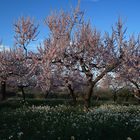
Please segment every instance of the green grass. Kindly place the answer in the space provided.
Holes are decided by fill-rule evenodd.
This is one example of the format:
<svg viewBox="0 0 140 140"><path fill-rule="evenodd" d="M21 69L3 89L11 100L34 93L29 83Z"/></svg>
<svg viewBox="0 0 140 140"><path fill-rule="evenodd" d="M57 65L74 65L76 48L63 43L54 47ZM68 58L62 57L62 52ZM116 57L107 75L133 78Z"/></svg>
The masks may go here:
<svg viewBox="0 0 140 140"><path fill-rule="evenodd" d="M15 140L57 140L57 139L62 140L89 140L87 139L94 140L126 140L129 136L134 140L139 140L140 136L140 106L132 105L128 106L116 105L102 105L97 107L93 107L87 112L84 111L82 106L75 106L73 107L69 105L45 106L31 106L26 104L16 108L11 108L7 107L1 108L0 113L0 140L6 140L10 139Z"/></svg>

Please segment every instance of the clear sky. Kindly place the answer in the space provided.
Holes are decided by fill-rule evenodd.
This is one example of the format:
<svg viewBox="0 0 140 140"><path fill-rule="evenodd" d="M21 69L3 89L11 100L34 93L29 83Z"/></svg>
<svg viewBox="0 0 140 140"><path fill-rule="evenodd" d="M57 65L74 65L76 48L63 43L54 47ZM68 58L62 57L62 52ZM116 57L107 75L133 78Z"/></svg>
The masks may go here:
<svg viewBox="0 0 140 140"><path fill-rule="evenodd" d="M35 18L36 20L40 25L39 29L40 31L40 35L38 36L39 40L37 41L40 41L46 37L48 33L48 29L44 26L43 21L47 15L48 15L52 12L51 11L63 9L67 11L71 10L71 6L75 7L77 4L77 0L0 0L0 37L3 41L3 44L7 46L11 46L14 44L13 33L14 35L13 28L13 24L15 20L22 16L29 16ZM93 27L94 26L103 33L105 31L110 31L111 27L116 21L119 16L126 22L126 26L128 27L128 33L131 34L133 33L138 34L140 31L140 0L81 0L81 10L85 10L85 19L90 19L92 23Z"/></svg>

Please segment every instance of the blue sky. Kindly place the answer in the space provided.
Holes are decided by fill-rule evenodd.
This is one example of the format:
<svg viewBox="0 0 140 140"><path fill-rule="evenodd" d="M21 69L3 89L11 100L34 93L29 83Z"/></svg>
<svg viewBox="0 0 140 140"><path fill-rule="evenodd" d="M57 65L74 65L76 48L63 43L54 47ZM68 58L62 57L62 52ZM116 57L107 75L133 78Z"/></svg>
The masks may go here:
<svg viewBox="0 0 140 140"><path fill-rule="evenodd" d="M77 0L0 0L0 37L3 41L3 44L7 46L11 46L14 44L13 31L13 24L15 20L22 16L29 16L35 18L38 23L39 23L40 27L39 26L40 33L38 37L38 42L45 38L48 34L48 29L44 26L43 21L47 15L48 15L52 12L51 11L63 9L67 11L71 10L71 6L75 7L77 4ZM140 31L140 0L81 0L81 10L85 10L85 20L90 19L90 22L91 20L93 26L94 26L103 33L105 31L109 31L111 30L111 26L115 23L118 17L121 16L126 23L125 25L128 27L128 34L132 34L133 33L138 34Z"/></svg>

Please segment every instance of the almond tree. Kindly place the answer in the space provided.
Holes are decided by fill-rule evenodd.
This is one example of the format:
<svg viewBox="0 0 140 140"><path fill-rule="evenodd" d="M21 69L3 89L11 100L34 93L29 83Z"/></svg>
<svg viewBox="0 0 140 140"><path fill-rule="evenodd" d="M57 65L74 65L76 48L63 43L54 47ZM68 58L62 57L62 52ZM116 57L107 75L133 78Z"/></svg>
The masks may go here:
<svg viewBox="0 0 140 140"><path fill-rule="evenodd" d="M137 39L135 39L133 35L132 38L131 36L127 45L129 47L125 48L127 49L125 56L126 56L124 60L124 63L121 68L120 66L118 73L119 72L120 77L124 79L126 81L130 82L132 86L133 89L134 87L137 91L137 95L134 95L134 97L136 97L140 102L140 37L139 35Z"/></svg>
<svg viewBox="0 0 140 140"><path fill-rule="evenodd" d="M50 16L46 18L45 23L48 27L50 30L50 36L46 39L45 39L43 45L42 43L40 47L38 47L38 56L35 56L34 59L40 68L40 75L38 75L38 80L39 84L37 84L43 88L46 92L49 90L52 83L51 81L52 77L56 74L56 70L59 70L59 77L63 75L63 77L65 77L64 74L65 73L67 68L67 64L64 61L64 53L66 48L70 45L71 41L72 32L76 26L82 23L82 20L83 12L79 11L79 6L75 9L74 9L72 14L66 13L62 11L58 14L54 13ZM66 79L65 82L66 80L65 84L67 84L73 97L75 98L73 93L72 86Z"/></svg>
<svg viewBox="0 0 140 140"><path fill-rule="evenodd" d="M77 71L85 80L87 82L88 88L86 93L84 97L85 107L88 108L90 104L91 97L93 92L93 89L104 76L108 73L113 71L114 72L118 67L123 65L125 61L128 51L129 45L128 45L130 41L125 38L126 29L123 28L123 24L120 18L118 21L110 34L106 33L102 36L97 30L92 28L89 22L88 23L84 22L83 16L83 12L80 11L78 6L71 14L61 11L61 14L54 14L48 17L45 21L50 30L50 36L44 41L44 45L40 47L39 52L41 57L40 66L42 70L41 79L47 88L50 86L50 78L57 66L65 73L67 70L69 74L70 73Z"/></svg>
<svg viewBox="0 0 140 140"><path fill-rule="evenodd" d="M86 93L84 99L86 109L89 107L92 94L94 86L109 72L113 71L117 67L122 63L124 55L125 47L127 47L126 41L124 37L125 31L123 28L123 24L120 18L116 24L116 28L112 30L112 34L110 35L106 33L102 38L100 34L96 29L92 29L90 23L85 23L83 19L83 13L77 8L72 14L70 14L63 12L59 15L54 14L48 18L45 23L47 24L49 28L51 33L49 38L45 40L44 47L40 49L43 55L42 63L43 73L43 80L45 75L49 73L51 74L52 68L50 67L55 67L55 65L60 65L61 69L63 67L63 72L68 71L78 71L80 76L81 75L87 80L88 89Z"/></svg>
<svg viewBox="0 0 140 140"><path fill-rule="evenodd" d="M25 93L24 88L28 87L32 87L35 86L36 82L35 81L35 67L33 63L32 59L26 59L24 53L24 49L22 48L16 48L12 50L10 56L11 54L12 64L11 62L11 67L12 71L11 72L11 76L8 81L10 86L17 87L21 90L23 98L24 102L25 100Z"/></svg>
<svg viewBox="0 0 140 140"><path fill-rule="evenodd" d="M15 22L14 27L15 34L14 39L15 37L15 43L16 47L12 54L15 59L14 68L13 74L16 79L17 83L17 86L21 89L23 97L24 101L25 99L25 95L24 88L29 86L30 80L29 80L33 75L33 73L35 65L33 67L33 62L31 58L32 57L28 55L31 53L28 53L27 48L32 41L35 41L37 36L39 32L38 31L38 25L35 24L34 20L28 17L26 18L22 17L17 21Z"/></svg>
<svg viewBox="0 0 140 140"><path fill-rule="evenodd" d="M34 61L34 62L37 66L36 68L38 72L36 75L37 77L37 86L40 87L45 92L46 96L49 94L52 89L52 88L62 86L67 87L75 105L76 101L76 96L74 92L74 83L76 82L80 82L82 81L82 77L77 73L73 71L67 70L65 67L64 62L63 64L56 60L56 52L53 52L54 50L50 48L44 48L40 47L39 49L38 47L38 55L33 55L32 57Z"/></svg>
<svg viewBox="0 0 140 140"><path fill-rule="evenodd" d="M92 29L89 23L85 23L76 31L74 35L74 39L71 41L71 45L70 45L66 47L63 55L66 56L65 61L69 61L73 64L68 66L74 67L74 70L78 70L80 74L82 74L86 80L88 85L88 88L84 98L85 106L87 108L89 107L92 94L94 86L109 72L113 71L114 69L122 63L123 53L125 45L124 35L125 31L123 31L122 23L120 19L119 19L116 25L117 29L113 29L111 36L110 36L106 33L102 40L100 34L96 29Z"/></svg>
<svg viewBox="0 0 140 140"><path fill-rule="evenodd" d="M0 77L1 87L2 99L5 100L6 96L6 83L11 75L12 73L12 66L13 60L11 56L11 49L7 50L4 48L0 51Z"/></svg>

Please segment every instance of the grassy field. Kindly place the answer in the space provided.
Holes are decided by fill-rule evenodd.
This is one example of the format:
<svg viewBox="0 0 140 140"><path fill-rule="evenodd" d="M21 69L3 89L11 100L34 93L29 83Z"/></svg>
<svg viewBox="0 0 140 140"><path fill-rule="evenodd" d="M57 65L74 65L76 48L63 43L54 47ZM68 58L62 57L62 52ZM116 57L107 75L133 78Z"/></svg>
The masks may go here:
<svg viewBox="0 0 140 140"><path fill-rule="evenodd" d="M15 140L125 140L130 139L135 140L139 140L140 136L140 106L136 105L120 105L114 104L107 102L105 103L101 102L94 106L90 108L88 112L85 112L82 105L74 106L69 105L68 101L55 100L51 101L41 100L31 100L24 104L20 101L16 101L8 101L0 104L0 140L10 140L8 139Z"/></svg>

